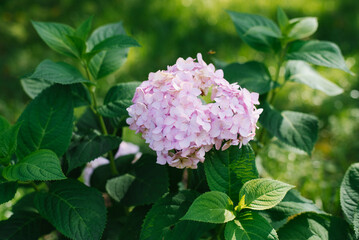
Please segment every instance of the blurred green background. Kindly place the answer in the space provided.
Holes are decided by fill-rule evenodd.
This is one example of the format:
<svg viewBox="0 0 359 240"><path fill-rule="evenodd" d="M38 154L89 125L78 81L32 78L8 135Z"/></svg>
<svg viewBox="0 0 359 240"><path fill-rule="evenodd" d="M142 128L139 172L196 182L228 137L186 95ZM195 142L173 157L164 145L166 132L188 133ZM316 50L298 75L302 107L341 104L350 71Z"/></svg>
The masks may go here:
<svg viewBox="0 0 359 240"><path fill-rule="evenodd" d="M99 95L103 96L110 86L121 81L145 81L149 72L156 71L174 63L178 57L195 57L197 52L201 52L208 63L216 59L227 62L255 60L263 61L270 66L269 70L273 72L273 55L255 52L240 40L230 19L225 10L230 10L258 14L274 19L277 6L281 6L291 18L306 16L314 16L318 18L320 28L313 38L335 42L342 50L348 65L357 75L351 76L339 70L317 69L325 76L346 90L342 95L330 97L302 85L292 83L288 83L276 100L275 105L278 109L287 109L314 114L320 118L320 135L312 157L287 152L274 144L270 145L261 152L258 164L264 166L263 174L295 185L304 196L313 200L326 211L337 215L341 214L339 206L339 186L346 169L352 163L358 161L359 145L359 0L299 0L293 1L267 0L170 0L111 0L107 1L77 0L63 0L59 1L43 0L1 0L0 5L0 114L13 123L19 116L29 100L21 88L19 77L32 71L43 59L64 60L63 57L49 49L37 35L31 24L30 20L60 22L74 26L94 14L94 27L113 22L123 21L126 31L141 44L142 48L131 49L128 60L121 70L102 81ZM207 54L214 50L216 54Z"/></svg>

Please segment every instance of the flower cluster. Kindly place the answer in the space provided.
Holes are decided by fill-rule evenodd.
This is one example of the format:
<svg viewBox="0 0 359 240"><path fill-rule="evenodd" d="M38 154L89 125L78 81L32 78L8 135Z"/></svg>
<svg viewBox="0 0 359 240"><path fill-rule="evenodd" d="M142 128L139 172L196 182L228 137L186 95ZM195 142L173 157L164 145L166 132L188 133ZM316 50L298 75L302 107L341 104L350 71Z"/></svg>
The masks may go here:
<svg viewBox="0 0 359 240"><path fill-rule="evenodd" d="M204 161L205 152L209 151L214 145L217 150L225 150L231 145L239 145L246 144L254 138L257 121L262 109L256 109L254 104L258 104L258 93L251 93L244 88L240 88L236 83L230 84L224 79L222 70L216 70L212 64L207 65L202 59L201 53L197 57L198 62L191 58L179 58L174 66L169 66L167 70L149 74L149 79L141 84L136 90L133 100L133 104L127 109L130 117L126 120L131 129L140 132L151 148L157 152L157 163L170 165L179 168L196 168L198 163ZM211 100L206 103L203 99L209 94Z"/></svg>

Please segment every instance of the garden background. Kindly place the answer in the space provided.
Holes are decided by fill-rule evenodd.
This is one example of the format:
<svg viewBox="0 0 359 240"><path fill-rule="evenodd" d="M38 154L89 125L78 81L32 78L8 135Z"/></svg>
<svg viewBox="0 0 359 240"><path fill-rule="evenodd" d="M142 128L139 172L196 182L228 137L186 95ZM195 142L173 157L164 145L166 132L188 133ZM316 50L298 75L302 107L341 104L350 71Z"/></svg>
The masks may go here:
<svg viewBox="0 0 359 240"><path fill-rule="evenodd" d="M245 1L221 0L133 0L129 1L119 0L102 1L76 0L48 1L2 0L0 6L0 114L14 123L29 100L21 88L20 77L32 71L43 59L62 60L61 56L50 50L40 39L31 25L31 20L60 22L75 26L92 15L94 16L94 27L113 22L123 21L125 29L141 44L142 48L132 48L127 61L120 71L102 81L100 96L105 94L110 86L119 81L146 81L149 72L157 71L175 63L178 57L195 57L198 52L203 53L205 62L244 62L250 60L267 61L268 65L273 65L270 54L256 52L240 40L226 10L258 14L274 19L277 6L281 6L291 18L309 16L318 17L319 27L313 38L335 42L341 49L349 67L357 75L353 76L339 70L317 67L321 74L336 83L344 89L344 93L338 96L330 97L319 91L294 83L286 83L284 94L277 97L274 104L277 109L289 109L319 116L319 138L312 156L294 154L284 150L274 144L269 145L258 157L258 167L263 166L265 170L262 174L287 183L295 185L302 195L312 200L327 212L337 215L341 214L339 203L339 187L345 172L350 164L358 161L359 147L359 0L306 0L286 1L274 0L270 1L260 0ZM0 206L0 219L6 218L8 208L12 202Z"/></svg>

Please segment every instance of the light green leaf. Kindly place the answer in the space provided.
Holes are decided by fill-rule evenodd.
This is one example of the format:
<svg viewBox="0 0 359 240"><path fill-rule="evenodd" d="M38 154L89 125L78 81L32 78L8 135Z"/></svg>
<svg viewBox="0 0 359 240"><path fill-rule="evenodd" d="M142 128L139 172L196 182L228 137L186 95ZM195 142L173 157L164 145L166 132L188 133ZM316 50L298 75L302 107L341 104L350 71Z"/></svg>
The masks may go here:
<svg viewBox="0 0 359 240"><path fill-rule="evenodd" d="M284 197L288 191L294 187L294 186L279 181L268 179L255 179L247 182L244 185L241 189L239 194L239 198L241 200L239 205L240 209L247 208L255 210L263 210L271 208L277 205Z"/></svg>
<svg viewBox="0 0 359 240"><path fill-rule="evenodd" d="M282 32L284 32L286 28L289 24L289 20L286 14L282 8L278 6L277 9L277 21L279 25Z"/></svg>
<svg viewBox="0 0 359 240"><path fill-rule="evenodd" d="M242 40L255 49L261 51L265 51L278 50L280 46L279 38L281 38L281 34L280 30L276 24L271 20L262 16L252 14L242 13L227 11L235 25L237 31Z"/></svg>
<svg viewBox="0 0 359 240"><path fill-rule="evenodd" d="M15 212L9 219L4 221L0 221L1 240L15 240L34 239L38 239L44 235L49 233L55 229L44 219L38 214L34 212L26 211L21 211L19 212Z"/></svg>
<svg viewBox="0 0 359 240"><path fill-rule="evenodd" d="M38 79L48 81L52 83L67 84L79 83L84 82L90 82L89 80L85 79L79 71L74 67L73 66L63 62L60 62L56 63L48 59L43 61L37 66L35 72L30 76L26 78L34 79Z"/></svg>
<svg viewBox="0 0 359 240"><path fill-rule="evenodd" d="M199 239L203 232L201 232L213 226L211 224L188 221L180 221L179 219L185 214L192 203L199 194L193 191L186 190L175 194L167 194L156 202L146 216L141 231L140 240L149 240L166 239L170 240L185 239ZM186 234L189 238L185 238ZM191 224L191 227L187 226Z"/></svg>
<svg viewBox="0 0 359 240"><path fill-rule="evenodd" d="M323 77L310 66L310 65L303 61L288 61L285 72L285 79L291 81L298 82L306 85L314 89L320 90L330 96L334 96L343 93L343 89Z"/></svg>
<svg viewBox="0 0 359 240"><path fill-rule="evenodd" d="M289 29L287 35L287 37L294 40L306 38L310 36L315 33L318 27L318 23L317 18L313 17L305 17L303 18L299 18L291 19L289 22Z"/></svg>
<svg viewBox="0 0 359 240"><path fill-rule="evenodd" d="M17 147L17 138L19 130L21 126L21 122L17 122L14 126L9 127L9 128L2 131L0 131L0 163L7 164L9 163L13 153L14 153Z"/></svg>
<svg viewBox="0 0 359 240"><path fill-rule="evenodd" d="M38 150L25 157L21 161L14 165L9 166L3 169L2 173L3 177L10 181L28 181L39 180L43 181L54 180L59 180L67 178L62 172L61 168L60 161L55 153L49 150L41 149L43 150Z"/></svg>
<svg viewBox="0 0 359 240"><path fill-rule="evenodd" d="M310 155L316 141L318 137L318 121L316 117L308 114L290 111L286 111L280 112L276 110L264 102L261 106L264 110L260 116L259 121L271 134L275 136L281 141L286 144L304 151L309 155Z"/></svg>
<svg viewBox="0 0 359 240"><path fill-rule="evenodd" d="M359 239L359 203L357 207L357 208L354 214L354 218L353 222L355 234L356 238Z"/></svg>
<svg viewBox="0 0 359 240"><path fill-rule="evenodd" d="M17 182L1 182L0 185L0 204L6 203L7 202L14 198L15 194L17 190L18 186Z"/></svg>
<svg viewBox="0 0 359 240"><path fill-rule="evenodd" d="M351 240L350 233L349 235L350 230L349 226L344 220L334 217L327 215L307 212L296 216L290 219L290 221L277 231L279 239L284 239L309 240L336 239L340 240L345 239Z"/></svg>
<svg viewBox="0 0 359 240"><path fill-rule="evenodd" d="M94 135L84 139L78 143L72 148L71 148L66 156L68 163L68 173L75 168L84 165L84 164L93 160L114 149L118 148L121 142L121 138L114 136L110 136Z"/></svg>
<svg viewBox="0 0 359 240"><path fill-rule="evenodd" d="M342 209L346 218L350 224L353 224L355 211L356 211L359 205L359 163L354 163L349 167L344 176L340 189L340 201Z"/></svg>
<svg viewBox="0 0 359 240"><path fill-rule="evenodd" d="M240 212L235 220L227 223L225 228L224 235L226 240L235 240L239 239L244 240L279 240L276 232L270 224L262 217L258 213L251 211Z"/></svg>
<svg viewBox="0 0 359 240"><path fill-rule="evenodd" d="M90 17L80 24L80 26L76 29L75 33L75 37L76 36L83 40L86 40L91 30L91 28L93 20L93 16L90 16Z"/></svg>
<svg viewBox="0 0 359 240"><path fill-rule="evenodd" d="M106 190L109 195L118 202L120 202L125 195L132 183L135 179L135 177L129 174L125 174L118 177L108 180L106 184Z"/></svg>
<svg viewBox="0 0 359 240"><path fill-rule="evenodd" d="M323 66L327 67L340 69L346 72L351 73L347 66L340 50L338 46L332 42L315 40L310 40L308 41L296 41L290 44L286 56L286 60L302 60L315 65Z"/></svg>
<svg viewBox="0 0 359 240"><path fill-rule="evenodd" d="M57 181L51 184L49 192L39 192L35 197L35 205L40 214L52 224L56 229L69 238L79 240L96 240L100 239L106 223L106 210L103 197L100 192L92 188L90 188L75 180L69 180Z"/></svg>
<svg viewBox="0 0 359 240"><path fill-rule="evenodd" d="M234 202L238 202L238 195L240 190L244 183L252 179L258 178L258 174L255 163L255 156L253 151L251 147L248 145L239 149L238 146L233 146L228 149L224 151L220 151L212 150L206 154L206 160L204 163L206 178L209 186L212 191L218 191L223 192L229 195Z"/></svg>
<svg viewBox="0 0 359 240"><path fill-rule="evenodd" d="M183 220L188 220L204 222L213 223L225 223L230 221L234 219L235 215L233 211L233 203L229 196L224 193L216 191L210 191L212 192L207 192L201 195L193 202L185 216L180 219Z"/></svg>
<svg viewBox="0 0 359 240"><path fill-rule="evenodd" d="M49 47L58 52L67 56L74 57L76 57L76 52L69 43L67 39L68 34L69 35L74 35L75 31L73 28L67 25L58 23L46 22L40 22L32 21L32 23L37 32L42 39Z"/></svg>
<svg viewBox="0 0 359 240"><path fill-rule="evenodd" d="M132 103L132 99L135 93L136 89L140 84L140 82L130 82L126 83L122 83L115 86L110 89L106 95L103 106L99 107L98 111L102 116L109 117L115 117L126 118L128 115L127 108L134 103Z"/></svg>
<svg viewBox="0 0 359 240"><path fill-rule="evenodd" d="M231 83L237 82L241 87L260 94L266 93L271 90L271 85L272 81L268 69L263 63L252 61L241 64L239 63L233 63L228 65L223 69L224 73L224 78Z"/></svg>
<svg viewBox="0 0 359 240"><path fill-rule="evenodd" d="M60 158L66 151L71 139L73 124L73 106L70 88L68 86L58 85L53 85L42 92L28 105L17 122L22 122L21 128L18 135L18 146L16 152L19 159L21 159L36 150L41 149L48 149L54 151Z"/></svg>

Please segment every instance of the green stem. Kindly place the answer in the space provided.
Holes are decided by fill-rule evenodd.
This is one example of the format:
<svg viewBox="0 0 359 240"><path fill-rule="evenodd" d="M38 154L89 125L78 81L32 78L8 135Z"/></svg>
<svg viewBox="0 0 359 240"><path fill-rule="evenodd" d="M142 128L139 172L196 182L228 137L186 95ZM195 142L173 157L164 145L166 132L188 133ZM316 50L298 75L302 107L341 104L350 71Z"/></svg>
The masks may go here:
<svg viewBox="0 0 359 240"><path fill-rule="evenodd" d="M35 190L35 191L39 191L39 189L35 183L31 181L30 184Z"/></svg>

